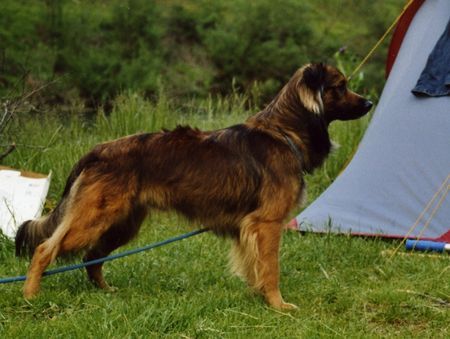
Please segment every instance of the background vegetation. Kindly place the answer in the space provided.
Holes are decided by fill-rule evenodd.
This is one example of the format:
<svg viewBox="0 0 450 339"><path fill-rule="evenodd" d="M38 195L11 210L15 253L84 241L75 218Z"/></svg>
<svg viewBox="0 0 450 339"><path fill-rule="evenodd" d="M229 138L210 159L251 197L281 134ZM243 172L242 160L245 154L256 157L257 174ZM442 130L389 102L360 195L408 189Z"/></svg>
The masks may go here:
<svg viewBox="0 0 450 339"><path fill-rule="evenodd" d="M109 111L111 100L125 90L137 91L147 98L154 98L162 85L169 96L181 100L187 96L205 97L212 93L227 94L234 90L254 93L262 105L271 97L300 65L312 61L334 62L334 53L345 50L345 57L351 64L361 59L386 28L402 7L404 0L365 1L343 0L282 0L278 1L212 0L109 0L87 1L63 0L29 1L25 0L9 1L0 2L0 97L8 97L12 89L35 88L50 81L57 81L40 94L40 101L34 104L37 111L45 102L53 107L58 104L60 110L80 101L86 110L94 110L103 105ZM365 69L366 89L382 89L386 43Z"/></svg>
<svg viewBox="0 0 450 339"><path fill-rule="evenodd" d="M12 1L0 2L0 148L15 142L15 149L0 164L44 173L53 172L46 210L52 209L58 199L71 166L96 143L128 134L187 124L204 129L214 129L240 122L260 108L302 63L314 60L335 63L348 74L402 8L403 0L370 1L336 0L278 1L204 0ZM391 260L384 253L398 244L379 240L330 235L285 233L282 251L282 290L287 300L301 306L297 312L281 313L270 309L240 281L226 273L227 242L206 234L146 253L105 264L106 279L120 291L107 294L91 286L82 270L45 278L41 295L29 303L21 297L21 283L0 285L0 337L14 338L83 337L224 337L228 338L313 337L449 337L450 295L448 258L398 255ZM333 123L331 135L341 146L318 171L308 177L308 203L316 198L337 176L353 153L370 119L366 118L348 123ZM187 224L175 215L156 213L144 223L139 237L126 247L136 247L185 232ZM375 99L383 85L385 44L353 82L353 86ZM0 277L23 275L29 261L14 258L13 243L0 234Z"/></svg>

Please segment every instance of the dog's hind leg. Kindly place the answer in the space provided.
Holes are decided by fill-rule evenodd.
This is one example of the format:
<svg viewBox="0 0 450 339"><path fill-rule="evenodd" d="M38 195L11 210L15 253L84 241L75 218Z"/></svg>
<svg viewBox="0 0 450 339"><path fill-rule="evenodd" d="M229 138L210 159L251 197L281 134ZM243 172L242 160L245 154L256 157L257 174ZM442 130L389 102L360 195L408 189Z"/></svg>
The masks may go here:
<svg viewBox="0 0 450 339"><path fill-rule="evenodd" d="M39 292L41 276L56 255L58 250L54 248L52 250L51 246L48 241L48 240L38 246L35 251L28 271L26 281L23 290L24 297L27 299L31 299Z"/></svg>
<svg viewBox="0 0 450 339"><path fill-rule="evenodd" d="M44 242L37 247L34 253L31 263L30 267L27 273L27 278L23 290L24 297L27 299L31 299L39 292L40 286L40 282L42 274L51 262L51 258L52 256L48 249L46 242Z"/></svg>
<svg viewBox="0 0 450 339"><path fill-rule="evenodd" d="M97 182L83 188L83 192L77 192L72 198L69 204L68 210L61 223L50 238L37 247L33 256L24 287L24 296L28 299L33 297L38 293L42 274L47 267L56 257L60 253L76 251L95 246L103 234L104 234L110 229L112 225L118 224L129 216L132 202L132 195L122 194L127 190L112 191L100 181Z"/></svg>
<svg viewBox="0 0 450 339"><path fill-rule="evenodd" d="M146 208L140 207L142 208L135 208L128 218L123 221L112 226L87 253L84 258L84 261L89 261L101 258L106 256L119 247L125 244L133 238L138 232L141 224L147 213ZM108 285L104 278L102 271L103 263L100 263L88 266L86 268L89 279L98 287L112 292L114 289Z"/></svg>
<svg viewBox="0 0 450 339"><path fill-rule="evenodd" d="M68 231L70 224L64 221L58 227L51 237L49 238L37 247L33 255L23 290L24 296L27 300L33 297L39 292L41 278L43 273L60 252L60 246L62 240Z"/></svg>
<svg viewBox="0 0 450 339"><path fill-rule="evenodd" d="M87 273L90 281L91 281L98 287L105 290L110 291L115 291L105 280L102 271L103 263L100 263L92 265L86 267ZM107 256L115 249L109 250L107 245L101 242L96 244L93 248L89 250L83 259L84 262L89 261L101 258Z"/></svg>

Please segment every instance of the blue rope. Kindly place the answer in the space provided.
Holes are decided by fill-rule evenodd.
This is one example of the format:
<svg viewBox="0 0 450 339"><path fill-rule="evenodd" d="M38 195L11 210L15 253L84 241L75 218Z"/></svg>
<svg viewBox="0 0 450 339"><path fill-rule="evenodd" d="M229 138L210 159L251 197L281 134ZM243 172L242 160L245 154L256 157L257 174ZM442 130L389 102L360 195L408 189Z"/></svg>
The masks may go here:
<svg viewBox="0 0 450 339"><path fill-rule="evenodd" d="M126 251L105 257L77 264L62 267L51 270L45 271L42 276L46 276L73 270L109 261L113 260L138 253L144 251L152 249L174 242L194 236L202 233L208 231L208 229L202 229L190 232L159 242L147 245L143 247L131 250ZM0 279L0 284L22 281L26 280L26 276L19 276L13 277Z"/></svg>

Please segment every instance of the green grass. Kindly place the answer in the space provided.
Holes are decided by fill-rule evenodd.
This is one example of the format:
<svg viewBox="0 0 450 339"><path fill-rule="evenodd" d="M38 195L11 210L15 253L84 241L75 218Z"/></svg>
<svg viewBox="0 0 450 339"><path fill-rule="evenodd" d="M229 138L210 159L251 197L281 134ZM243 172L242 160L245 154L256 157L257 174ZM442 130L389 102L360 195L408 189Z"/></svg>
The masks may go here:
<svg viewBox="0 0 450 339"><path fill-rule="evenodd" d="M394 248L398 243L344 236L305 234L286 232L281 251L281 289L286 300L299 305L299 310L286 314L267 307L260 296L255 295L237 278L229 274L227 268L228 242L207 233L154 250L105 264L105 278L119 290L110 294L95 288L87 281L84 270L75 271L44 278L40 296L28 303L21 296L22 283L0 285L0 338L46 338L50 337L115 338L132 337L233 338L388 337L448 337L450 333L450 269L448 256L397 255L392 260L382 252ZM192 102L183 107L173 107L162 95L156 104L131 94L117 98L115 110L109 118L100 115L95 119L84 119L74 114L68 121L51 114L41 117L19 116L9 130L18 145L18 150L9 156L5 165L43 172L54 171L48 205L54 205L63 187L66 176L74 162L95 143L138 131L156 130L163 126L171 128L178 123L189 124L205 129L218 128L242 121L254 110L245 109L244 100L237 96L226 99ZM334 180L354 150L368 122L366 118L359 121L332 125L332 136L343 146L313 175L307 177L310 202ZM144 223L139 237L119 251L144 245L186 232L189 228L185 221L173 214L156 213ZM14 258L12 242L0 237L0 277L23 275L26 271L28 260Z"/></svg>

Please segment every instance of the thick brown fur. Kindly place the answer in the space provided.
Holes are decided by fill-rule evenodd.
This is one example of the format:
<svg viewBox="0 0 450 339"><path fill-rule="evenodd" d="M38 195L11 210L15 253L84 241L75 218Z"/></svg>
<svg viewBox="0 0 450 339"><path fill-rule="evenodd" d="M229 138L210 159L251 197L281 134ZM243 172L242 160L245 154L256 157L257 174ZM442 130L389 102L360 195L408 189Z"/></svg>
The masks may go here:
<svg viewBox="0 0 450 339"><path fill-rule="evenodd" d="M174 210L191 220L202 224L217 234L232 238L231 269L265 297L268 304L278 309L288 309L296 306L284 302L279 289L279 249L284 220L301 197L304 186L302 174L311 171L321 164L331 150L331 143L327 129L330 122L336 119L346 120L358 118L371 110L370 102L347 89L345 77L333 67L321 64L310 64L299 69L271 103L244 123L219 130L205 132L187 127L178 127L172 131L134 135L98 145L76 164L68 179L61 202L51 214L38 220L25 222L19 229L16 239L16 251L18 255L27 252L34 253L24 287L24 296L29 299L38 293L42 273L55 257L66 252L86 250L86 261L107 255L136 235L143 220L153 209ZM102 275L102 264L87 268L89 278L101 288L109 288Z"/></svg>

